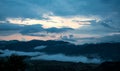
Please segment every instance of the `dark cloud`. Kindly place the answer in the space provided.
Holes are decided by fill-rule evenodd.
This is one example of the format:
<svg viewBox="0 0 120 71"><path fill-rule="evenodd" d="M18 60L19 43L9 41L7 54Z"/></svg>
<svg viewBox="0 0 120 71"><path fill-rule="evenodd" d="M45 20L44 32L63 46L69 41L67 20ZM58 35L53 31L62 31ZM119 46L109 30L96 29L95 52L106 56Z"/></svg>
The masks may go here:
<svg viewBox="0 0 120 71"><path fill-rule="evenodd" d="M49 33L59 33L68 31L73 30L75 29L69 28L65 27L67 28L58 28L52 27L54 28L49 28L45 30Z"/></svg>
<svg viewBox="0 0 120 71"><path fill-rule="evenodd" d="M120 31L119 30L119 29L114 27L113 25L115 25L113 23L109 23L104 21L101 21L97 22L93 20L94 21L89 21L92 23L90 25L86 25L82 27L81 27L75 31L77 32L75 33L84 34L99 34L99 35L111 33Z"/></svg>
<svg viewBox="0 0 120 71"><path fill-rule="evenodd" d="M79 40L77 41L81 42L81 44L88 43L99 43L112 42L110 43L116 42L120 42L119 38L120 40L120 32L119 34L107 35L100 37L95 37L81 38L75 40Z"/></svg>
<svg viewBox="0 0 120 71"><path fill-rule="evenodd" d="M54 28L56 27L52 28L43 28L42 25L38 24L32 25L22 25L12 24L8 24L2 23L4 24L0 24L0 32L3 34L6 30L8 33L12 32L11 34L13 34L14 31L17 31L17 33L22 33L20 34L25 35L38 36L47 36L45 35L33 34L36 33L42 32L53 33L61 33L66 32L74 29L70 28L66 28L68 27L64 28ZM9 35L10 34L8 34L8 35Z"/></svg>
<svg viewBox="0 0 120 71"><path fill-rule="evenodd" d="M1 23L3 24L0 24L0 36L8 36L16 33L20 33L18 32L22 29L20 28L24 28L20 25L12 24L3 23L5 24Z"/></svg>
<svg viewBox="0 0 120 71"><path fill-rule="evenodd" d="M74 35L67 35L69 36L62 35L64 36L60 36L61 40L72 42L77 42L77 39L75 39Z"/></svg>
<svg viewBox="0 0 120 71"><path fill-rule="evenodd" d="M70 28L66 28L68 27L64 28L54 28L56 27L52 28L43 28L42 25L37 24L35 25L30 25L24 26L23 30L19 33L25 34L29 33L27 34L32 33L44 32L51 33L61 33L66 32L74 29Z"/></svg>
<svg viewBox="0 0 120 71"><path fill-rule="evenodd" d="M0 23L0 31L6 31L15 30L19 30L23 27L21 25L13 24L2 23L1 25Z"/></svg>
<svg viewBox="0 0 120 71"><path fill-rule="evenodd" d="M23 27L21 32L20 33L24 35L24 34L35 33L40 32L44 32L45 30L46 29L42 28L42 25L37 24L35 25L24 25L24 27Z"/></svg>
<svg viewBox="0 0 120 71"><path fill-rule="evenodd" d="M7 30L5 31L0 31L0 36L9 36L15 34L20 32L17 30L12 31L14 30Z"/></svg>
<svg viewBox="0 0 120 71"><path fill-rule="evenodd" d="M105 27L110 28L114 28L108 24L104 22L99 23Z"/></svg>
<svg viewBox="0 0 120 71"><path fill-rule="evenodd" d="M116 12L120 12L120 4L119 6L120 1L118 0L89 0L91 1L85 0L75 0L77 1L71 0L39 0L41 1L35 0L22 0L18 1L14 0L1 0L0 3L0 16L5 18L6 17L25 17L36 18L41 17L39 16L46 12L52 12L57 15L63 16L76 15L97 15L104 16L104 17L111 14L112 13Z"/></svg>
<svg viewBox="0 0 120 71"><path fill-rule="evenodd" d="M118 34L116 34L104 36L98 39L100 42L120 42L119 38L120 40L120 33Z"/></svg>
<svg viewBox="0 0 120 71"><path fill-rule="evenodd" d="M0 13L0 19L4 19L8 17L18 17L29 18L27 17L32 18L40 18L40 15L42 15L37 13L37 9L39 9L39 6L37 6L29 2L22 0L18 1L14 0L1 0L0 3L0 10L1 8Z"/></svg>
<svg viewBox="0 0 120 71"><path fill-rule="evenodd" d="M49 35L44 33L45 34L36 34L30 33L32 34L28 33L30 34L24 34L27 35L34 36L45 37Z"/></svg>

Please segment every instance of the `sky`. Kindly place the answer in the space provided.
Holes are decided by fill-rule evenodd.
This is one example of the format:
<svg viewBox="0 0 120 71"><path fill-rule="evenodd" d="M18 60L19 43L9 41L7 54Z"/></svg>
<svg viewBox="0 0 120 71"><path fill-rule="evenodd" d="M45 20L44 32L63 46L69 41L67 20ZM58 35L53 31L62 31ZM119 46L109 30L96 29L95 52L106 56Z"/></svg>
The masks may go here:
<svg viewBox="0 0 120 71"><path fill-rule="evenodd" d="M27 41L35 39L40 40L61 40L70 42L78 44L91 43L110 42L120 42L120 17L120 1L118 0L0 0L0 40L14 40Z"/></svg>

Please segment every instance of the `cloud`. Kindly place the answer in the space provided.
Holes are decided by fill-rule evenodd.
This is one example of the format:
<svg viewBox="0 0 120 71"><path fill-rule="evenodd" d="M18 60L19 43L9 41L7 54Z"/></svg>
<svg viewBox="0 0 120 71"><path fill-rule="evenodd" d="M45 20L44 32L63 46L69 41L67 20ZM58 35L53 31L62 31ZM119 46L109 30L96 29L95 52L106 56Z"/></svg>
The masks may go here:
<svg viewBox="0 0 120 71"><path fill-rule="evenodd" d="M13 0L1 0L0 3L0 26L0 35L3 36L5 35L6 36L18 33L20 33L25 36L27 35L32 36L39 36L43 37L50 36L50 38L53 34L51 35L50 33L58 33L64 36L72 34L78 34L81 38L84 34L86 35L92 36L96 35L102 37L105 35L112 33L118 33L120 30L119 25L120 27L120 19L119 21L120 15L120 7L119 0L89 0L91 1L85 0L75 0L77 1L71 0L45 0L47 1L42 0L38 1L39 0L19 0L21 1ZM73 41L74 38L75 40L79 39L75 36L76 37L71 38L65 37L61 37L56 34L53 36L56 37L59 39L69 40ZM3 24L5 23L11 23L9 24Z"/></svg>
<svg viewBox="0 0 120 71"><path fill-rule="evenodd" d="M66 28L68 27L64 28L54 28L56 27L52 28L43 28L42 25L38 24L34 25L28 25L24 26L24 27L20 33L24 35L25 35L29 34L27 35L31 34L32 36L32 33L35 37L35 34L33 33L46 32L46 34L49 33L61 33L66 32L74 29L70 28Z"/></svg>
<svg viewBox="0 0 120 71"><path fill-rule="evenodd" d="M120 42L119 38L120 40L120 32L118 33L111 33L100 38L97 39L101 42Z"/></svg>
<svg viewBox="0 0 120 71"><path fill-rule="evenodd" d="M113 23L106 22L102 21L97 22L94 20L89 22L92 22L90 23L92 24L83 26L80 28L76 30L75 29L76 33L83 34L87 34L96 35L97 34L102 35L115 32L118 32L120 29L114 27L113 24Z"/></svg>
<svg viewBox="0 0 120 71"><path fill-rule="evenodd" d="M70 35L72 34L68 35L61 35L60 38L62 40L70 42L77 42L76 37L73 36L75 35Z"/></svg>
<svg viewBox="0 0 120 71"><path fill-rule="evenodd" d="M2 25L0 22L0 31L6 31L15 30L19 30L23 27L21 25L13 24L2 23Z"/></svg>
<svg viewBox="0 0 120 71"><path fill-rule="evenodd" d="M0 52L3 54L0 54L0 57L12 56L10 55L14 54L22 56L30 56L31 58L29 59L34 60L42 60L40 59L46 60L50 60L63 61L73 62L77 62L90 63L99 63L103 62L103 60L99 58L89 58L85 56L67 56L63 54L59 54L49 55L44 53L38 52L27 52L17 51L9 50L5 49L7 50L0 50Z"/></svg>
<svg viewBox="0 0 120 71"><path fill-rule="evenodd" d="M70 28L66 28L68 27L64 28L58 28L52 27L54 28L49 28L45 30L49 33L59 33L68 31L68 32L75 29Z"/></svg>
<svg viewBox="0 0 120 71"><path fill-rule="evenodd" d="M88 25L91 23L88 21L96 20L97 21L101 20L99 17L95 16L89 16L91 17L85 16L80 16L78 15L65 17L59 16L54 15L52 12L47 13L43 14L42 18L43 17L42 19L38 19L26 18L6 18L6 22L7 21L10 23L15 24L30 25L39 24L43 25L44 28L50 28L54 27L58 28L67 27L75 29L80 27L84 25Z"/></svg>
<svg viewBox="0 0 120 71"><path fill-rule="evenodd" d="M20 25L12 24L4 23L0 23L0 36L6 36L11 35L17 33L19 33L22 28L22 26Z"/></svg>
<svg viewBox="0 0 120 71"><path fill-rule="evenodd" d="M38 50L46 48L48 46L43 45L42 46L38 46L33 49Z"/></svg>
<svg viewBox="0 0 120 71"><path fill-rule="evenodd" d="M42 0L38 1L39 0L31 0L27 1L23 0L18 1L14 0L5 0L3 1L4 0L0 1L0 6L1 4L0 9L1 9L0 14L1 18L11 17L15 17L32 18L41 18L41 16L45 13L49 12L53 12L55 15L64 16L82 15L88 16L93 15L98 15L103 17L104 18L105 18L117 12L118 14L120 11L120 9L119 0L91 0L92 1L84 0L75 0L77 1L71 0L45 0L47 1Z"/></svg>
<svg viewBox="0 0 120 71"><path fill-rule="evenodd" d="M42 25L38 24L34 24L36 25L24 25L24 26L20 32L21 34L26 35L30 33L43 32L46 30L43 28L42 29Z"/></svg>
<svg viewBox="0 0 120 71"><path fill-rule="evenodd" d="M17 30L12 31L14 30L9 30L7 31L0 31L0 36L10 36L14 34L19 33L19 31Z"/></svg>
<svg viewBox="0 0 120 71"><path fill-rule="evenodd" d="M43 28L42 25L38 24L32 25L25 25L13 24L9 24L4 23L0 24L0 30L1 36L4 35L8 36L14 34L18 34L19 33L23 35L37 36L44 36L42 37L47 36L48 36L48 33L63 33L69 31L74 30L75 29L65 27L63 28L54 28L56 27L52 28L54 27L50 28ZM40 33L42 34L39 34Z"/></svg>
<svg viewBox="0 0 120 71"><path fill-rule="evenodd" d="M38 60L42 59L47 60L53 60L60 61L64 61L67 62L65 61L72 62L77 62L90 63L101 63L103 61L101 59L97 58L92 58L90 59L84 56L66 56L63 54L57 54L53 55L43 55L30 58L33 60Z"/></svg>
<svg viewBox="0 0 120 71"><path fill-rule="evenodd" d="M87 37L79 38L75 38L73 39L78 41L74 42L75 44L79 44L92 43L104 43L109 42L113 43L116 42L120 42L119 38L120 40L120 33L108 33L110 34L106 34L101 36L97 36Z"/></svg>
<svg viewBox="0 0 120 71"><path fill-rule="evenodd" d="M37 13L37 9L41 10L40 13L41 11L45 12L44 9L40 8L41 7L36 5L36 4L28 2L30 1L19 0L21 1L11 0L1 0L0 3L0 10L1 8L0 15L0 19L4 19L8 17L20 17L29 18L27 17L32 18L38 18L39 17L40 19L40 14Z"/></svg>
<svg viewBox="0 0 120 71"><path fill-rule="evenodd" d="M101 26L102 25L105 27L110 28L114 28L108 24L104 22L101 22Z"/></svg>
<svg viewBox="0 0 120 71"><path fill-rule="evenodd" d="M7 50L0 50L0 52L3 54L0 54L0 56L4 57L8 56L12 56L10 55L14 54L22 56L36 56L44 54L45 53L35 52L27 52L17 51L9 50L5 49Z"/></svg>

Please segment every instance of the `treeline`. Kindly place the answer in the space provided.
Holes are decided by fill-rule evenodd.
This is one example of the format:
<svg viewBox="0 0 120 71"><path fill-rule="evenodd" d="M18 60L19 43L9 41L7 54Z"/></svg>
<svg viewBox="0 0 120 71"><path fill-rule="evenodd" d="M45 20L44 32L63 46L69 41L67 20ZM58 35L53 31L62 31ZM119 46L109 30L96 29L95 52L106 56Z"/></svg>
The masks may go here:
<svg viewBox="0 0 120 71"><path fill-rule="evenodd" d="M24 60L25 58L26 57L22 56L13 55L9 57L0 57L0 71L25 71L27 66L27 64Z"/></svg>
<svg viewBox="0 0 120 71"><path fill-rule="evenodd" d="M51 61L40 60L36 61L37 60L33 61L35 60L28 60L28 62L25 56L21 56L13 55L9 57L4 57L0 58L0 71L120 71L120 62L105 62L101 64L89 64L78 62L80 63L67 62Z"/></svg>

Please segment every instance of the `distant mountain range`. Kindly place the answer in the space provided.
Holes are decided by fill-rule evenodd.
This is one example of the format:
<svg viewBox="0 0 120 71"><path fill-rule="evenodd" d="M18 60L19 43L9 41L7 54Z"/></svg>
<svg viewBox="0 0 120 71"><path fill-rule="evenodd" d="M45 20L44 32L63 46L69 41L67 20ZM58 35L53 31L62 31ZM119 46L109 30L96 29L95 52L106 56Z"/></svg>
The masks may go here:
<svg viewBox="0 0 120 71"><path fill-rule="evenodd" d="M45 52L47 54L60 54L58 53L64 54L70 56L79 56L81 55L86 56L90 58L95 57L99 57L103 59L111 60L120 61L120 42L116 43L105 43L89 44L77 45L69 43L70 42L58 41L54 41L50 40L46 41L39 40L25 41L21 41L13 40L11 41L0 41L0 48L1 50L5 50L5 49L18 51L33 52L35 51L40 52ZM42 49L41 47L42 45ZM37 50L36 48L37 46Z"/></svg>

